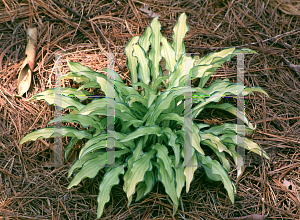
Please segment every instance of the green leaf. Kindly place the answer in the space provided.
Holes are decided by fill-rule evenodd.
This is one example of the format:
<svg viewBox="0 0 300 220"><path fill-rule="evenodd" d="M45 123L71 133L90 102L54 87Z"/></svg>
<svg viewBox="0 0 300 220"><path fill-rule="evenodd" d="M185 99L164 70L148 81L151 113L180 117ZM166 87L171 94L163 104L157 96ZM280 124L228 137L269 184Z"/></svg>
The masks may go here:
<svg viewBox="0 0 300 220"><path fill-rule="evenodd" d="M193 129L192 136L192 142L191 144L199 153L204 154L204 152L202 148L200 146L200 142L199 129L201 129L201 127L199 127L192 122L192 131ZM163 120L172 120L177 121L178 124L182 126L184 126L184 117L180 117L178 114L172 113L169 113L165 114L160 114L162 115L158 118L158 122L162 121Z"/></svg>
<svg viewBox="0 0 300 220"><path fill-rule="evenodd" d="M168 76L161 76L156 78L151 84L151 89L156 91L157 86L161 84L162 82L165 86L166 88L167 86L166 82L165 80L169 79L170 75L166 75Z"/></svg>
<svg viewBox="0 0 300 220"><path fill-rule="evenodd" d="M82 64L75 62L73 62L69 61L68 56L67 58L67 63L70 70L70 71L75 73L80 72L86 71L88 72L92 72L94 71L90 68L86 66L83 66Z"/></svg>
<svg viewBox="0 0 300 220"><path fill-rule="evenodd" d="M230 138L234 144L235 143L236 143L240 146L245 148L259 155L263 152L263 156L268 159L270 159L266 152L261 149L256 143L252 141L247 138L243 137L240 138L244 140L243 141L242 143L237 143L237 139L237 134L232 134L228 133L221 136L220 139L224 140L226 138Z"/></svg>
<svg viewBox="0 0 300 220"><path fill-rule="evenodd" d="M233 183L231 181L226 171L218 161L214 160L213 160L208 156L206 156L199 154L200 163L204 168L207 175L211 180L216 181L222 181L223 184L226 190L233 205L234 203L234 199L235 187Z"/></svg>
<svg viewBox="0 0 300 220"><path fill-rule="evenodd" d="M101 73L96 72L91 69L88 67L82 65L82 64L74 62L70 62L67 58L67 62L70 69L72 73L74 73L77 75L72 75L73 77L76 76L82 77L83 76L89 79L90 83L92 81L96 81L97 77L101 77L107 79L107 76ZM62 79L67 76L68 77L69 76L70 78L70 75L66 75L66 76L62 76L61 80Z"/></svg>
<svg viewBox="0 0 300 220"><path fill-rule="evenodd" d="M203 77L214 73L214 66L210 64L204 64L202 65L197 65L192 68L191 73L191 79L200 78L202 78ZM203 86L199 85L199 86L203 88Z"/></svg>
<svg viewBox="0 0 300 220"><path fill-rule="evenodd" d="M161 54L161 47L160 45L162 36L160 30L161 26L158 20L158 17L157 17L153 19L150 25L152 32L150 39L151 49L149 53L149 58L151 61L151 72L152 80L156 79L157 77L161 76L160 72L159 63L162 57Z"/></svg>
<svg viewBox="0 0 300 220"><path fill-rule="evenodd" d="M243 112L237 110L237 108L233 106L233 105L229 103L225 103L218 105L211 103L207 105L206 104L206 108L211 108L222 109L231 113L235 115L236 115L236 117L240 119L245 123L246 123L249 128L251 129L255 129L253 125L252 125L244 114Z"/></svg>
<svg viewBox="0 0 300 220"><path fill-rule="evenodd" d="M119 166L112 169L105 174L99 186L99 192L97 200L98 204L97 214L97 218L99 218L102 216L103 212L104 206L110 199L110 193L113 186L119 184L119 176L120 174L124 174L124 168L123 166Z"/></svg>
<svg viewBox="0 0 300 220"><path fill-rule="evenodd" d="M91 81L86 77L86 76L70 72L58 78L57 80L70 79L71 79L77 83L87 83Z"/></svg>
<svg viewBox="0 0 300 220"><path fill-rule="evenodd" d="M121 117L125 117L126 113L132 115L131 118L133 118L133 115L129 107L124 103L122 102L118 102L114 103L114 100L109 100L113 102L107 102L107 99L113 99L108 97L106 98L95 99L90 103L88 104L78 112L78 114L83 115L89 115L97 113L101 113L103 115ZM116 116L114 113L114 107L116 111ZM109 111L107 111L107 106L109 109ZM115 103L112 105L110 104Z"/></svg>
<svg viewBox="0 0 300 220"><path fill-rule="evenodd" d="M157 143L152 147L152 148L156 150L157 152L156 154L157 158L161 159L165 166L164 166L166 170L168 175L169 175L169 180L171 181L173 176L174 176L173 171L171 166L171 162L172 162L168 154L168 150L164 145Z"/></svg>
<svg viewBox="0 0 300 220"><path fill-rule="evenodd" d="M138 76L143 83L148 84L149 84L150 80L150 75L149 60L144 50L138 45L134 45L133 48L133 56L137 57L138 61Z"/></svg>
<svg viewBox="0 0 300 220"><path fill-rule="evenodd" d="M154 175L152 171L146 171L144 178L144 182L139 182L136 188L137 196L135 201L137 202L138 201L148 194L153 188L155 184L156 181L155 180Z"/></svg>
<svg viewBox="0 0 300 220"><path fill-rule="evenodd" d="M269 97L270 97L265 90L264 90L260 87L254 87L250 88L245 88L243 95L245 95L243 96L250 94L248 93L253 94L254 91L260 92L264 94Z"/></svg>
<svg viewBox="0 0 300 220"><path fill-rule="evenodd" d="M232 123L224 123L224 124L217 126L213 126L207 130L204 131L204 133L211 133L215 135L218 135L226 131L234 131L238 134L240 135L244 135L247 134L252 135L254 130L247 127L248 126L243 125L239 125Z"/></svg>
<svg viewBox="0 0 300 220"><path fill-rule="evenodd" d="M178 198L176 193L175 180L174 173L173 169L169 169L172 171L170 177L170 172L169 174L168 169L171 165L169 160L163 160L160 158L158 158L157 161L159 165L158 172L158 178L163 184L166 192L170 197L173 203L173 214L174 216L178 208L178 202L179 204Z"/></svg>
<svg viewBox="0 0 300 220"><path fill-rule="evenodd" d="M63 109L73 109L80 110L85 106L78 101L73 99L66 96L63 96L59 94L51 93L53 94L42 95L44 96L38 96L34 98L37 100L45 100L49 106L50 105L54 104L56 105Z"/></svg>
<svg viewBox="0 0 300 220"><path fill-rule="evenodd" d="M75 137L73 137L70 142L69 142L65 148L65 160L67 160L68 155L73 146L76 144L79 139Z"/></svg>
<svg viewBox="0 0 300 220"><path fill-rule="evenodd" d="M129 185L127 184L130 176L132 174L131 171L134 162L135 162L140 159L143 153L142 148L143 150L144 140L142 137L141 139L139 139L138 143L133 151L132 155L130 156L126 159L127 163L127 167L128 169L125 174L124 177L124 182L123 189L126 193ZM129 204L131 203L131 199L132 197L130 195L129 200Z"/></svg>
<svg viewBox="0 0 300 220"><path fill-rule="evenodd" d="M185 182L184 167L180 167L174 166L173 167L175 171L176 181L176 193L178 198L180 198L182 189L183 189Z"/></svg>
<svg viewBox="0 0 300 220"><path fill-rule="evenodd" d="M73 88L66 87L64 88L60 88L59 95L61 95L61 94L65 96L73 97L77 97L81 101L86 99L93 95L94 94L87 91L81 90L83 91L78 91L77 89ZM54 88L50 89L48 89L33 96L28 100L32 100L31 101L37 100L37 97L44 96L46 96L50 94L55 94L56 92Z"/></svg>
<svg viewBox="0 0 300 220"><path fill-rule="evenodd" d="M79 139L87 138L91 138L92 136L88 131L84 130L80 130L80 131L74 128L70 127L61 127L61 129L58 129L54 127L49 127L41 129L32 132L28 134L24 137L21 140L19 144L21 145L22 144L29 141L33 141L44 138L57 137L65 136L68 137L75 137ZM60 132L62 133L57 133Z"/></svg>
<svg viewBox="0 0 300 220"><path fill-rule="evenodd" d="M120 75L115 71L111 69L105 68L103 68L102 71L106 72L108 76L109 75L112 79L112 81L117 81L124 84L122 79Z"/></svg>
<svg viewBox="0 0 300 220"><path fill-rule="evenodd" d="M173 39L172 46L174 48L176 57L176 60L180 60L179 59L185 52L185 47L183 39L185 38L186 34L189 30L189 27L186 21L186 14L184 13L182 13L179 17L177 22L173 29L174 32L172 36Z"/></svg>
<svg viewBox="0 0 300 220"><path fill-rule="evenodd" d="M185 84L180 84L180 79L182 83L183 82L185 81L185 75L187 74L191 74L191 68L192 70L194 60L193 60L189 57L188 57L185 54L181 55L179 60L178 60L176 65L174 69L174 72L170 73L169 83L167 89L179 86L183 86Z"/></svg>
<svg viewBox="0 0 300 220"><path fill-rule="evenodd" d="M221 162L223 167L225 168L227 172L230 172L231 169L230 164L226 157L225 153L218 150L217 144L214 143L210 140L205 140L201 142L201 143L211 147L210 148L214 151L214 152L217 156ZM229 151L230 155L232 153L228 150L226 148L226 151ZM235 154L233 155L231 156L234 157L237 155Z"/></svg>
<svg viewBox="0 0 300 220"><path fill-rule="evenodd" d="M93 153L87 154L83 157L81 158L77 158L77 159L72 166L68 172L68 178L70 178L74 171L80 168L82 168L83 165L88 161L92 159L98 158L97 157L105 154L106 156L106 152L95 152Z"/></svg>
<svg viewBox="0 0 300 220"><path fill-rule="evenodd" d="M105 152L94 159L89 160L85 163L84 163L82 168L81 169L75 176L67 188L68 189L79 184L82 180L88 177L89 178L94 178L103 167L104 169L104 167L106 163L106 152Z"/></svg>
<svg viewBox="0 0 300 220"><path fill-rule="evenodd" d="M193 153L192 157L188 162L187 160L187 164L184 164L185 168L184 170L184 174L186 178L186 193L188 193L190 188L190 185L192 181L194 178L194 173L197 169L198 167L198 163L197 159L196 154L194 151L194 149L192 149ZM200 155L202 155L201 153Z"/></svg>
<svg viewBox="0 0 300 220"><path fill-rule="evenodd" d="M132 55L133 49L133 45L137 44L138 40L139 42L139 38L138 36L134 36L129 42L125 48L125 53L127 57L127 61L126 63L128 68L130 72L130 75L131 83L137 83L138 81L137 73L137 69L138 61L136 57ZM137 90L137 86L133 88Z"/></svg>
<svg viewBox="0 0 300 220"><path fill-rule="evenodd" d="M143 136L153 134L160 136L161 134L161 127L160 127L156 125L154 126L145 126L141 127L135 131L128 135L119 142L126 142L137 138Z"/></svg>
<svg viewBox="0 0 300 220"><path fill-rule="evenodd" d="M101 88L101 87L97 82L91 81L92 82L88 82L84 84L77 89L77 91L86 91L82 89L89 88Z"/></svg>
<svg viewBox="0 0 300 220"><path fill-rule="evenodd" d="M146 171L151 171L152 169L152 165L150 161L156 151L154 150L150 150L152 151L146 152L143 156L142 154L141 158L134 162L132 167L130 171L129 178L127 181L127 186L126 190L127 196L128 198L132 196L134 194L136 185L140 182L143 181L144 177Z"/></svg>
<svg viewBox="0 0 300 220"><path fill-rule="evenodd" d="M171 72L175 71L174 70L175 64L176 66L175 52L174 50L168 42L167 39L168 38L162 37L161 40L162 45L161 50L161 55L165 58L166 62L166 69L167 69Z"/></svg>
<svg viewBox="0 0 300 220"><path fill-rule="evenodd" d="M84 149L81 150L79 156L79 158L81 158L85 155L91 152L93 152L97 150L102 149L114 147L117 149L121 149L126 151L127 152L131 152L126 146L119 142L120 141L115 140L115 145L113 146L107 146L107 140L102 140L88 147L85 146Z"/></svg>
<svg viewBox="0 0 300 220"><path fill-rule="evenodd" d="M126 133L125 130L126 132L131 125L132 125L137 128L142 127L144 122L140 120L131 120L129 121L128 121L125 123L124 124L122 127L122 133Z"/></svg>
<svg viewBox="0 0 300 220"><path fill-rule="evenodd" d="M202 142L203 141L208 140L215 144L217 147L216 149L220 152L226 151L224 152L230 153L230 152L226 147L221 141L218 136L215 135L210 133L204 133L200 132L200 137Z"/></svg>
<svg viewBox="0 0 300 220"><path fill-rule="evenodd" d="M168 127L164 127L166 128L163 128L163 132L168 138L168 142L169 146L171 146L174 152L175 158L175 165L177 166L179 164L180 156L180 145L178 144L176 144L177 135Z"/></svg>
<svg viewBox="0 0 300 220"><path fill-rule="evenodd" d="M139 45L142 47L145 52L147 52L149 49L150 43L149 39L151 34L152 34L152 30L149 26L147 27L146 28L144 34L140 37L139 41Z"/></svg>
<svg viewBox="0 0 300 220"><path fill-rule="evenodd" d="M204 67L200 67L201 70L203 68L208 69L203 72L203 70L199 71L202 72L195 75L199 75L196 77L202 77L200 81L199 87L203 88L207 81L217 68L221 67L224 62L228 61L233 57L240 53L251 53L255 52L255 51L247 49L241 49L241 50L233 48L228 48L216 53L212 53L202 58L199 63L199 67L204 65Z"/></svg>
<svg viewBox="0 0 300 220"><path fill-rule="evenodd" d="M128 103L130 104L134 102L134 101L138 101L139 102L144 106L147 108L148 103L146 99L144 99L141 95L137 94L130 94L132 95L128 95L127 97L128 101L130 99L132 100Z"/></svg>
<svg viewBox="0 0 300 220"><path fill-rule="evenodd" d="M188 87L177 87L173 88L169 91L165 91L164 93L168 97L164 98L163 99L163 95L162 95L156 100L155 107L154 111L150 113L150 115L147 121L146 125L154 125L157 119L162 112L163 110L168 109L172 100L178 96L182 95L184 93L197 91L196 89Z"/></svg>
<svg viewBox="0 0 300 220"><path fill-rule="evenodd" d="M207 55L200 60L199 65L212 64L218 60L223 59L221 58L226 58L235 51L235 50L234 46L233 48L224 49L219 52L214 52Z"/></svg>
<svg viewBox="0 0 300 220"><path fill-rule="evenodd" d="M57 122L72 122L81 124L83 128L89 127L90 126L94 127L98 129L104 129L101 124L93 119L89 116L84 115L80 115L76 114L77 115L62 115L62 117L58 117L54 119L47 124L49 124Z"/></svg>

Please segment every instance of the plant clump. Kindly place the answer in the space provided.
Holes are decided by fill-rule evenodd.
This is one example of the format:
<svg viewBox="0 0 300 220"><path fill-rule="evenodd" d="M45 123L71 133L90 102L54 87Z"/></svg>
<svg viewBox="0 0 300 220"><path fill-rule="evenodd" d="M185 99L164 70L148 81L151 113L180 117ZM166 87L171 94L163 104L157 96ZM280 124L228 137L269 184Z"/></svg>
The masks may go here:
<svg viewBox="0 0 300 220"><path fill-rule="evenodd" d="M67 61L71 72L61 78L69 78L83 85L78 89L70 88L61 88L62 96L56 97L54 89L49 89L32 97L31 100L44 100L49 104L57 104L63 109L72 109L71 113L55 119L49 122L73 122L81 124L84 129L80 130L70 127L61 127L62 136L72 137L65 150L65 158L77 141L84 138L89 139L81 149L79 156L69 171L68 176L75 174L68 188L78 185L85 178L94 178L100 170L104 168L105 174L99 186L97 218L102 216L105 204L109 201L111 188L119 183L121 177L124 182L123 189L128 198L128 206L136 193L135 201L139 201L150 192L158 180L162 183L173 204L173 214L177 211L181 194L183 187L188 192L198 165L203 167L210 180L222 182L232 203L234 203L235 184L229 178L228 173L231 169L229 160L230 156L235 164L241 156L236 151L236 140L237 136L244 138L245 142L239 146L260 155L262 150L258 145L249 139L244 137L244 129L241 133L240 125L227 123L214 127L204 123L196 123L191 120L190 126L185 126L186 117L194 120L205 108L216 109L221 109L234 114L246 124L245 128L250 135L255 129L243 113L238 111L236 107L229 103L217 104L225 95L245 96L256 91L266 94L260 87L248 88L241 84L232 83L227 79L214 81L208 86L204 86L213 73L225 62L240 53L257 53L247 48L241 49L229 48L216 53L212 53L202 58L186 56L184 38L189 28L186 21L186 15L182 13L173 29L172 44L160 32L161 27L158 18L154 18L141 37L136 36L131 39L125 49L132 87L126 86L117 72L107 69L102 72L96 72L78 63ZM20 142L20 144L42 138L50 138L57 134L53 126L28 133ZM107 96L109 89L114 88L115 97L95 98L88 104L81 103L93 94L84 90L86 88L100 88ZM201 83L196 87L185 86L186 75L190 75L191 80L199 78ZM186 93L192 94L190 114L186 115L185 98ZM115 164L109 164L107 160L107 148L114 148ZM115 117L114 130L110 130L107 123L108 117ZM114 146L107 146L107 134L113 134L114 140ZM204 153L204 148L210 148L216 156L215 160ZM169 72L168 76L163 74L161 63L163 57L165 61L165 67ZM187 133L192 136L187 145L185 138ZM263 150L263 157L269 158L267 154ZM164 91L157 89L162 86L166 87ZM70 95L76 96L78 100L72 99ZM115 105L107 104L113 100ZM140 87L142 92L137 92Z"/></svg>

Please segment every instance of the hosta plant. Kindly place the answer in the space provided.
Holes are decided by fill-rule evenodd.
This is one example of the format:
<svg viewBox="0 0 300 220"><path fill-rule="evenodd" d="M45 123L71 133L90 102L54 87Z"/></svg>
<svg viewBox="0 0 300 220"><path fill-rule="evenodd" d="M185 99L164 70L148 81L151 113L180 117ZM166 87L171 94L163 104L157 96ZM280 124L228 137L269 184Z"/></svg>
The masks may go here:
<svg viewBox="0 0 300 220"><path fill-rule="evenodd" d="M236 138L243 135L236 124L225 123L218 126L211 126L207 124L192 122L191 142L185 147L184 140L185 94L192 93L192 111L191 118L195 119L204 109L221 109L233 114L244 122L247 132L251 134L254 128L243 112L239 112L235 106L229 103L217 104L226 95L247 95L256 91L267 94L260 87L248 88L241 84L232 83L228 80L216 80L207 86L206 83L216 69L239 53L256 53L249 49L239 49L231 48L209 54L201 59L197 56L190 58L185 53L184 37L189 29L186 20L186 15L182 13L173 29L173 40L171 44L161 34L158 18L154 18L141 37L137 36L133 37L125 48L132 86L126 86L118 73L104 68L102 72L96 72L78 63L67 61L71 72L61 78L71 79L83 85L78 89L70 88L61 88L61 96L57 97L53 88L32 96L31 100L44 100L49 104L57 104L63 109L72 109L71 113L55 119L49 122L73 122L81 124L84 129L79 130L72 127L61 127L62 136L73 137L65 149L65 158L77 141L84 138L88 140L81 149L79 156L69 171L68 177L75 174L67 189L79 184L86 177L93 178L98 174L99 170L104 169L105 173L99 186L98 205L98 218L103 215L104 206L110 199L111 188L119 183L121 177L124 183L123 190L127 194L129 206L136 192L135 201L139 201L150 192L157 181L161 182L172 202L174 215L178 208L179 200L183 187L188 192L197 166L184 166L184 148L189 146L192 164L203 167L208 178L214 181L222 181L232 203L234 203L235 184L229 178L228 173L231 169L230 160L237 165L237 158L243 156L236 153ZM82 102L93 94L84 89L89 88L99 88L107 94L107 85L112 85L115 91L114 104L107 112L107 98L95 98L90 102ZM57 135L53 126L28 133L20 142L20 144L42 138L49 138ZM115 164L107 166L107 132L114 132L115 156ZM259 155L263 152L263 157L268 158L267 154L254 142L245 137L245 142L241 146ZM185 86L186 69L192 80L199 78L200 82L197 87ZM114 131L107 130L107 117L112 116L115 108ZM165 61L165 67L170 73L164 76L162 72L161 61L163 57ZM210 148L215 156L205 154L204 150Z"/></svg>

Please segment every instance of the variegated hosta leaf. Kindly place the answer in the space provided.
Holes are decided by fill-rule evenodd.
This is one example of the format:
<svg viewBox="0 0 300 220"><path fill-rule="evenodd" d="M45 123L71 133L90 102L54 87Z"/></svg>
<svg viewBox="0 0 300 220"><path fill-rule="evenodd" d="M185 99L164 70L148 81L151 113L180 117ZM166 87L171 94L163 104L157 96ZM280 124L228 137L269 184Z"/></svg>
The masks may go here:
<svg viewBox="0 0 300 220"><path fill-rule="evenodd" d="M99 186L99 192L97 200L98 204L97 214L97 218L99 218L102 216L103 212L104 206L110 199L110 195L111 189L114 185L118 185L119 183L119 176L120 174L124 174L124 167L122 166L118 166L108 171L104 176Z"/></svg>
<svg viewBox="0 0 300 220"><path fill-rule="evenodd" d="M82 65L82 64L75 62L71 62L67 59L68 66L72 72L72 74L74 74L79 77L84 77L88 78L90 82L95 81L96 81L97 77L101 77L107 79L107 76L101 73L96 72L91 69L88 67ZM62 79L65 77L63 76L60 78ZM70 75L69 76L70 78Z"/></svg>
<svg viewBox="0 0 300 220"><path fill-rule="evenodd" d="M245 96L249 94L249 93L253 95L253 93L254 91L263 93L264 94L269 97L269 95L260 87L254 87L250 88L245 88L244 92L243 90L243 95Z"/></svg>
<svg viewBox="0 0 300 220"><path fill-rule="evenodd" d="M100 169L104 168L104 167L106 163L106 152L104 152L101 154L93 159L91 159L84 163L83 166L79 172L78 172L70 183L68 187L68 189L79 184L83 179L88 177L90 178L94 178L98 173Z"/></svg>
<svg viewBox="0 0 300 220"><path fill-rule="evenodd" d="M171 146L173 150L175 157L175 165L177 166L179 164L180 156L180 145L176 143L177 136L169 127L165 127L164 129L163 127L163 132L168 138L168 142L169 146Z"/></svg>
<svg viewBox="0 0 300 220"><path fill-rule="evenodd" d="M126 159L127 163L127 167L128 169L125 174L124 177L124 182L123 189L126 193L127 192L128 186L128 180L131 174L132 174L131 172L132 166L134 162L140 159L143 153L143 151L144 139L142 138L140 138L136 147L133 152L131 156L130 156ZM131 196L127 199L129 199L129 203L131 203Z"/></svg>
<svg viewBox="0 0 300 220"><path fill-rule="evenodd" d="M80 168L82 168L83 165L88 161L92 159L98 158L97 157L102 155L103 157L104 159L104 156L105 152L95 152L93 153L87 154L83 157L81 158L77 158L76 160L68 172L68 178L70 178L74 171L75 171ZM106 161L106 156L105 159Z"/></svg>
<svg viewBox="0 0 300 220"><path fill-rule="evenodd" d="M101 124L97 121L96 121L89 116L87 115L62 115L62 117L58 117L54 119L47 124L49 124L57 122L73 122L81 124L83 128L85 128L91 126L92 126L98 129L104 129Z"/></svg>
<svg viewBox="0 0 300 220"><path fill-rule="evenodd" d="M88 147L85 146L84 148L85 149L80 151L79 158L83 157L84 155L97 150L102 149L106 149L108 147L115 147L117 149L121 149L127 151L129 154L130 152L130 150L124 145L118 141L116 140L114 140L115 144L114 146L107 146L107 140L102 140Z"/></svg>
<svg viewBox="0 0 300 220"><path fill-rule="evenodd" d="M197 91L196 89L187 87L179 87L175 88L172 88L169 92L169 94L167 94L168 91L164 91L166 92L167 96L166 98L161 100L159 99L156 100L156 104L157 103L154 111L150 113L150 115L147 121L146 125L154 125L157 119L162 112L163 110L168 109L172 100L178 96L186 92L190 92Z"/></svg>
<svg viewBox="0 0 300 220"><path fill-rule="evenodd" d="M176 193L178 198L180 198L182 189L184 186L186 178L185 177L184 172L184 168L181 163L180 165L183 167L177 166L175 166L173 167L175 171L176 181Z"/></svg>
<svg viewBox="0 0 300 220"><path fill-rule="evenodd" d="M134 36L129 42L125 48L125 53L127 57L127 63L126 61L127 66L130 71L130 75L131 81L132 83L136 83L138 82L137 69L138 61L137 57L136 57L132 55L133 51L133 45L137 44L139 40L139 38L138 36ZM136 86L133 88L137 89L138 87Z"/></svg>
<svg viewBox="0 0 300 220"><path fill-rule="evenodd" d="M151 72L152 80L157 78L157 77L161 76L159 63L161 59L161 46L160 46L162 34L161 35L160 30L161 26L158 20L158 17L157 17L153 19L150 25L152 32L150 39L151 48L149 54L149 58L151 62Z"/></svg>
<svg viewBox="0 0 300 220"><path fill-rule="evenodd" d="M152 33L152 31L151 27L148 26L145 30L145 33L141 36L139 40L139 44L143 49L146 53L148 51L150 44L150 43L149 39Z"/></svg>
<svg viewBox="0 0 300 220"><path fill-rule="evenodd" d="M173 29L174 32L172 36L173 39L172 46L174 48L176 56L176 60L178 61L181 56L185 53L185 45L183 39L185 38L186 34L189 30L189 27L186 21L186 14L184 13L179 16L178 21L175 25Z"/></svg>
<svg viewBox="0 0 300 220"><path fill-rule="evenodd" d="M44 138L57 137L65 136L68 137L76 137L79 139L88 138L88 139L92 137L92 136L88 131L84 130L82 130L80 131L74 128L70 127L62 127L59 129L58 129L54 127L49 127L41 129L32 132L23 137L19 144L22 144L28 141L33 141Z"/></svg>
<svg viewBox="0 0 300 220"><path fill-rule="evenodd" d="M185 74L185 70L189 69L186 66L186 56L184 53L179 59L176 64L173 72L170 73L168 88L172 88L178 86L179 86L179 81L181 77ZM186 74L189 74L190 70L189 72Z"/></svg>
<svg viewBox="0 0 300 220"><path fill-rule="evenodd" d="M204 152L202 148L200 146L200 141L199 130L200 128L192 122L192 130L193 128L191 144L199 153L204 154ZM178 124L182 126L184 126L184 117L180 117L178 114L172 113L168 113L166 114L160 114L162 115L158 118L158 122L162 120L172 120L177 121Z"/></svg>
<svg viewBox="0 0 300 220"><path fill-rule="evenodd" d="M131 133L121 140L121 142L126 142L137 138L143 136L151 134L154 134L160 136L161 134L161 127L154 125L156 126L148 126L142 127Z"/></svg>
<svg viewBox="0 0 300 220"><path fill-rule="evenodd" d="M162 46L161 49L161 53L164 58L165 58L166 68L167 69L171 72L173 72L176 64L175 52L171 45L168 43L167 38L163 37L161 39Z"/></svg>
<svg viewBox="0 0 300 220"><path fill-rule="evenodd" d="M66 75L61 76L58 80L68 79L72 79L74 81L78 83L82 83L82 84L86 83L91 82L88 77L83 76L85 75L80 75L75 73L69 72L71 73L67 73Z"/></svg>
<svg viewBox="0 0 300 220"><path fill-rule="evenodd" d="M65 148L65 161L66 159L67 161L68 155L70 151L77 142L79 139L77 137L73 137L70 142L69 142Z"/></svg>
<svg viewBox="0 0 300 220"><path fill-rule="evenodd" d="M211 147L210 148L214 151L214 152L217 156L222 164L222 165L226 170L227 171L229 172L231 170L230 168L230 164L226 157L225 153L224 152L220 152L218 149L217 144L212 142L211 140L205 140L201 142L201 143ZM232 153L228 150L226 148L226 151L229 151L230 155ZM231 156L233 157L237 156L235 155L235 154Z"/></svg>
<svg viewBox="0 0 300 220"><path fill-rule="evenodd" d="M58 95L62 95L61 94L65 96L74 97L78 98L80 101L85 100L90 96L91 96L94 94L84 90L78 91L77 89L73 88L66 87L64 88L60 88L60 94ZM46 96L50 94L55 94L56 92L54 88L52 89L48 89L33 96L28 100L32 101L37 100L38 97L42 96Z"/></svg>
<svg viewBox="0 0 300 220"><path fill-rule="evenodd" d="M111 69L105 68L101 70L105 72L108 73L106 74L110 76L112 80L117 81L123 84L125 83L123 82L121 76L115 71Z"/></svg>
<svg viewBox="0 0 300 220"><path fill-rule="evenodd" d="M60 94L50 93L52 94L49 94L41 96L36 96L35 99L38 100L45 100L49 106L50 105L54 104L56 105L63 109L72 109L81 110L85 106L78 101L69 97L65 96L63 96Z"/></svg>
<svg viewBox="0 0 300 220"><path fill-rule="evenodd" d="M213 160L208 156L206 156L199 154L200 163L205 169L206 174L211 180L216 181L222 181L223 184L227 192L232 203L233 205L234 201L234 194L236 190L234 185L231 181L226 171L218 161L214 160Z"/></svg>
<svg viewBox="0 0 300 220"><path fill-rule="evenodd" d="M209 133L201 133L203 132L200 133L201 141L208 140L209 140L213 143L216 144L217 148L218 151L221 152L226 151L224 152L230 153L230 152L217 136L214 135Z"/></svg>
<svg viewBox="0 0 300 220"><path fill-rule="evenodd" d="M192 155L191 159L186 161L186 163L184 163L185 168L184 170L184 174L186 178L186 193L188 193L190 188L190 185L192 181L194 178L194 173L197 169L198 167L198 163L196 155L196 153L192 147L191 149Z"/></svg>
<svg viewBox="0 0 300 220"><path fill-rule="evenodd" d="M149 60L146 53L145 52L142 47L138 45L134 45L133 48L133 56L137 57L138 61L139 61L138 68L138 77L143 83L148 84L150 81L150 75Z"/></svg>
<svg viewBox="0 0 300 220"><path fill-rule="evenodd" d="M137 196L135 201L137 202L138 201L148 194L153 188L156 182L154 175L155 174L151 171L147 171L145 174L145 177L144 182L140 182L138 183L136 193L137 191Z"/></svg>
<svg viewBox="0 0 300 220"><path fill-rule="evenodd" d="M218 60L222 59L227 57L234 52L235 48L234 47L232 48L225 49L219 52L214 52L207 55L200 60L199 65L212 64Z"/></svg>
<svg viewBox="0 0 300 220"><path fill-rule="evenodd" d="M173 216L177 212L179 200L176 193L175 180L174 176L173 169L171 169L172 171L171 178L168 174L168 172L166 168L171 164L167 163L164 163L167 161L164 161L159 158L158 158L157 162L159 163L159 167L158 178L163 184L165 188L166 193L169 195L173 203Z"/></svg>
<svg viewBox="0 0 300 220"><path fill-rule="evenodd" d="M212 53L202 58L199 63L198 68L197 66L193 68L193 72L195 72L195 75L193 75L193 79L195 77L199 77L201 78L199 86L203 88L207 81L217 68L221 67L224 62L228 61L233 57L240 53L253 53L254 51L246 48L242 49L228 48L216 53ZM205 66L203 68L207 70L203 72L203 70L201 66Z"/></svg>
<svg viewBox="0 0 300 220"><path fill-rule="evenodd" d="M168 154L168 149L163 145L158 143L154 145L153 148L154 149L157 151L157 155L156 153L157 158L161 159L163 163L167 173L169 177L169 180L172 181L173 173L174 172L171 166L171 160Z"/></svg>
<svg viewBox="0 0 300 220"><path fill-rule="evenodd" d="M227 130L228 131L235 131L237 134L242 135L249 134L249 135L253 134L253 132L254 130L244 125L240 125L228 123L224 123L224 124L217 126L213 126L207 130L203 131L205 133L211 133L215 135L218 135L222 133Z"/></svg>
<svg viewBox="0 0 300 220"><path fill-rule="evenodd" d="M231 104L229 103L225 103L218 105L211 103L207 105L206 104L206 108L211 108L222 109L231 113L235 115L236 115L236 117L243 121L243 122L247 124L247 126L251 129L255 129L251 123L249 121L246 116L235 107Z"/></svg>
<svg viewBox="0 0 300 220"><path fill-rule="evenodd" d="M169 79L170 75L166 75L168 76L161 76L156 78L151 84L151 89L155 91L157 91L156 89L158 85L160 85L162 82L166 88L167 86L166 80Z"/></svg>
<svg viewBox="0 0 300 220"><path fill-rule="evenodd" d="M127 100L131 100L129 101L129 105L134 102L136 101L140 102L143 106L147 107L148 105L148 103L146 99L142 96L138 94L132 94L128 96L127 95Z"/></svg>
<svg viewBox="0 0 300 220"><path fill-rule="evenodd" d="M156 151L154 150L150 150L152 151L146 152L143 156L142 154L141 158L134 162L132 167L130 171L129 177L127 181L127 186L126 190L127 196L128 198L132 196L134 194L136 185L144 179L145 172L147 171L151 171L152 169L152 164L150 161Z"/></svg>
<svg viewBox="0 0 300 220"><path fill-rule="evenodd" d="M237 135L234 133L226 133L219 138L223 140L229 137L232 141L232 143L235 143L242 147L246 148L246 149L255 153L259 155L263 152L263 156L268 159L270 159L266 152L264 151L254 142L245 137L240 137L241 142L239 143L237 143Z"/></svg>

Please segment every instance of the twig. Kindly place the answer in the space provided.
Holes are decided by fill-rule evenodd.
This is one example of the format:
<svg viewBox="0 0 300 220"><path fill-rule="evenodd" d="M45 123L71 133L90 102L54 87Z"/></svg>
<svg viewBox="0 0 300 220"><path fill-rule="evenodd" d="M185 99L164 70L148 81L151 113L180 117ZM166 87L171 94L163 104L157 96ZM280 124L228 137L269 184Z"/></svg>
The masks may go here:
<svg viewBox="0 0 300 220"><path fill-rule="evenodd" d="M97 11L94 13L86 16L86 18L88 18L101 12L108 8L120 0L116 0L110 4L102 9L98 11Z"/></svg>
<svg viewBox="0 0 300 220"><path fill-rule="evenodd" d="M262 132L257 130L256 132L269 136L279 138L277 139L281 139L285 141L290 141L291 142L300 144L300 142L298 141L296 141L287 137L281 137L277 135L270 134L265 132Z"/></svg>
<svg viewBox="0 0 300 220"><path fill-rule="evenodd" d="M5 170L0 168L0 172L4 173L13 177L21 181L24 179L22 178L17 176Z"/></svg>
<svg viewBox="0 0 300 220"><path fill-rule="evenodd" d="M287 36L294 33L295 34L299 32L300 32L300 29L298 29L288 32L272 37L265 40L260 41L246 44L245 45L235 46L233 47L238 48L239 48L251 45L253 45L266 42L268 41L272 41L274 39L278 39L276 38ZM194 48L209 49L220 49L233 48L231 47L205 47L197 46L193 46Z"/></svg>
<svg viewBox="0 0 300 220"><path fill-rule="evenodd" d="M54 0L52 1L54 2L58 5L60 5L60 6L65 8L78 17L82 17L82 19L88 23L91 27L93 29L93 25L91 23L85 16L81 15L77 12L72 9L66 5L65 5L62 3L58 1ZM108 41L103 34L98 28L97 26L94 26L95 27L95 31L101 36L106 43L108 46L109 44L109 42Z"/></svg>
<svg viewBox="0 0 300 220"><path fill-rule="evenodd" d="M4 94L0 88L0 92L1 92L3 96L14 109L16 109L12 104L7 98Z"/></svg>

